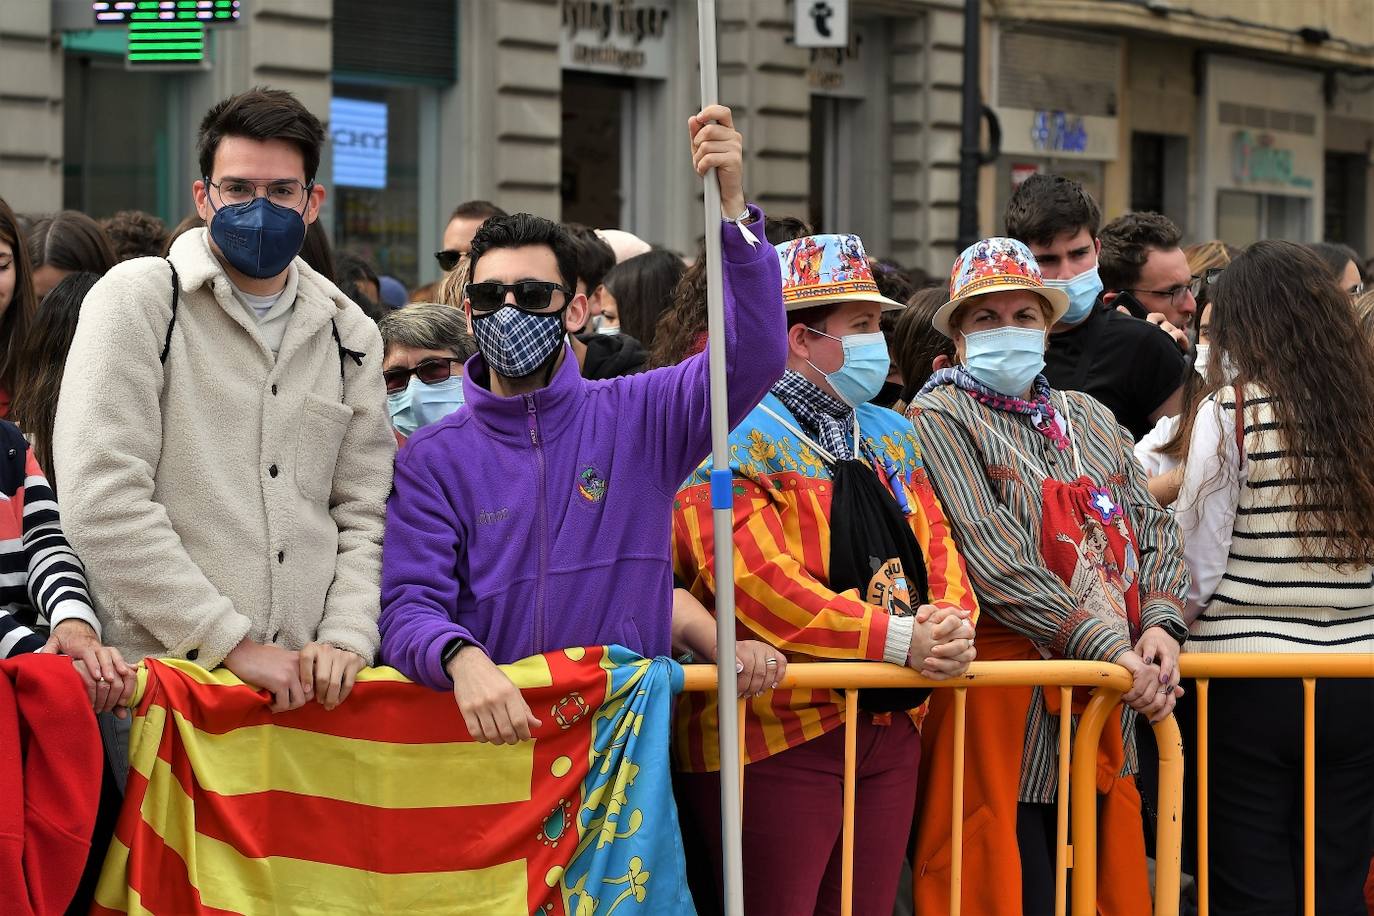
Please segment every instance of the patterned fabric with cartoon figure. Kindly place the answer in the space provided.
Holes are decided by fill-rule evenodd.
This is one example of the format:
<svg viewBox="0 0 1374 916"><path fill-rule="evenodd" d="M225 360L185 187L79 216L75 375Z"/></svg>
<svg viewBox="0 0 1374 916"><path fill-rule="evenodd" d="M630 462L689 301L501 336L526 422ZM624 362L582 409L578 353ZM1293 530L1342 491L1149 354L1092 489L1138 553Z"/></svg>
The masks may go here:
<svg viewBox="0 0 1374 916"><path fill-rule="evenodd" d="M901 590L883 589L882 567L864 579L864 589L851 582L832 588L835 483L822 455L810 441L798 435L802 425L772 393L732 433L728 444L734 492L734 579L737 591L737 635L743 639L761 639L781 649L792 660L883 660L889 620L902 603ZM964 566L939 503L928 481L912 427L900 414L866 403L856 409L862 457L878 473L874 485L895 502L918 547L910 563L922 565L929 603L977 610ZM822 735L843 724L843 696L831 690L780 690L749 700L745 717L745 757L750 763ZM704 462L683 485L674 504L673 544L676 575L707 608L714 608L714 545L708 462ZM692 773L717 770L715 695L693 693L679 697L675 719L675 765ZM910 601L918 603L920 580L904 561L902 575Z"/></svg>
<svg viewBox="0 0 1374 916"><path fill-rule="evenodd" d="M1139 560L1135 536L1121 506L1116 503L1109 488L1096 486L1086 476L1070 483L1048 478L1042 483L1043 517L1041 551L1047 565L1068 587L1078 600L1081 611L1100 619L1134 644L1140 636Z"/></svg>

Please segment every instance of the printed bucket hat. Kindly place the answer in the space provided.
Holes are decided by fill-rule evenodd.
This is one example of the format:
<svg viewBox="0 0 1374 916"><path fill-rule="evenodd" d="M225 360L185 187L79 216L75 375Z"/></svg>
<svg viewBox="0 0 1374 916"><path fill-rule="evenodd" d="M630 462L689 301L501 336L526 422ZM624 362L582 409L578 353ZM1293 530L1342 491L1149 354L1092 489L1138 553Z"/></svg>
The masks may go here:
<svg viewBox="0 0 1374 916"><path fill-rule="evenodd" d="M824 234L804 237L775 246L781 262L784 303L788 311L826 304L859 301L877 303L884 311L901 310L905 305L881 295L861 241L856 234Z"/></svg>
<svg viewBox="0 0 1374 916"><path fill-rule="evenodd" d="M953 337L949 321L959 307L971 299L991 293L1018 290L1030 290L1046 301L1051 308L1051 327L1068 311L1069 301L1066 291L1045 286L1041 272L1032 253L1022 242L1010 238L994 237L977 242L966 249L955 262L950 280L950 300L937 311L932 320L933 328L948 337Z"/></svg>

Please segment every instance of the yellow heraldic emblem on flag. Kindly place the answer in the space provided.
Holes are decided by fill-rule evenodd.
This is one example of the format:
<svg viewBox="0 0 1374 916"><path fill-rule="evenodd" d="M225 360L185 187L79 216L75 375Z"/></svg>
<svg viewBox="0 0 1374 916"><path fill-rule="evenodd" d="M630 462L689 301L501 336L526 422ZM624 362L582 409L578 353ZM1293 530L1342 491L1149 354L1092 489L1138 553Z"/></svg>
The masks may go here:
<svg viewBox="0 0 1374 916"><path fill-rule="evenodd" d="M298 710L273 715L263 694L222 668L209 672L189 662L146 660L141 670L131 733L128 791L96 895L95 914L481 914L485 916L593 916L695 913L685 883L681 838L670 786L668 745L672 698L682 685L682 669L668 659L646 660L616 645L555 651L503 667L543 723L532 740L510 747L473 742L450 693L427 690L388 668L364 670L349 700L332 712L313 702Z"/></svg>

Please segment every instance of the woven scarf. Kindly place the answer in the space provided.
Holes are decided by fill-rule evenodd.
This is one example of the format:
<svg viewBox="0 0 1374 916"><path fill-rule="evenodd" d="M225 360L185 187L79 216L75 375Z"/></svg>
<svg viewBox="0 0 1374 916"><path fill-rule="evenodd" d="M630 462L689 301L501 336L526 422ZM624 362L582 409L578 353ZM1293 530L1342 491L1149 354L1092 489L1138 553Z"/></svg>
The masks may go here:
<svg viewBox="0 0 1374 916"><path fill-rule="evenodd" d="M770 390L798 420L804 432L816 436L821 446L839 460L853 457L853 448L846 435L853 428L854 412L847 404L831 396L800 374L789 369Z"/></svg>
<svg viewBox="0 0 1374 916"><path fill-rule="evenodd" d="M1050 439L1058 450L1064 450L1070 447L1069 440L1056 420L1057 414L1051 400L1051 389L1043 373L1037 376L1032 387L1033 397L1029 400L1008 396L994 390L980 382L961 365L937 370L920 390L923 394L945 384L951 384L966 392L981 404L995 410L1028 416L1035 430Z"/></svg>

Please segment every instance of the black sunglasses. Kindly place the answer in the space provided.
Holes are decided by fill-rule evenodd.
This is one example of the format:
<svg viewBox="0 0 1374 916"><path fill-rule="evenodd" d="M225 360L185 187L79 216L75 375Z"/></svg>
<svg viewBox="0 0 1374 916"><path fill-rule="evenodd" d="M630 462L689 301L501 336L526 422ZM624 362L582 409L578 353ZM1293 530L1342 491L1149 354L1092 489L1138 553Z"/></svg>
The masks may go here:
<svg viewBox="0 0 1374 916"><path fill-rule="evenodd" d="M554 292L562 292L566 298L572 294L561 284L547 281L523 280L512 284L505 284L492 281L467 284L466 295L474 313L493 313L505 306L508 293L514 293L514 306L523 312L542 313L550 310Z"/></svg>
<svg viewBox="0 0 1374 916"><path fill-rule="evenodd" d="M383 375L388 393L397 393L406 389L412 375L420 379L422 383L430 385L449 380L452 375L452 364L463 362L457 358L443 358L431 357L410 368L400 367L385 371Z"/></svg>
<svg viewBox="0 0 1374 916"><path fill-rule="evenodd" d="M446 272L451 271L456 268L464 253L451 249L445 249L434 253L434 256L441 268Z"/></svg>

